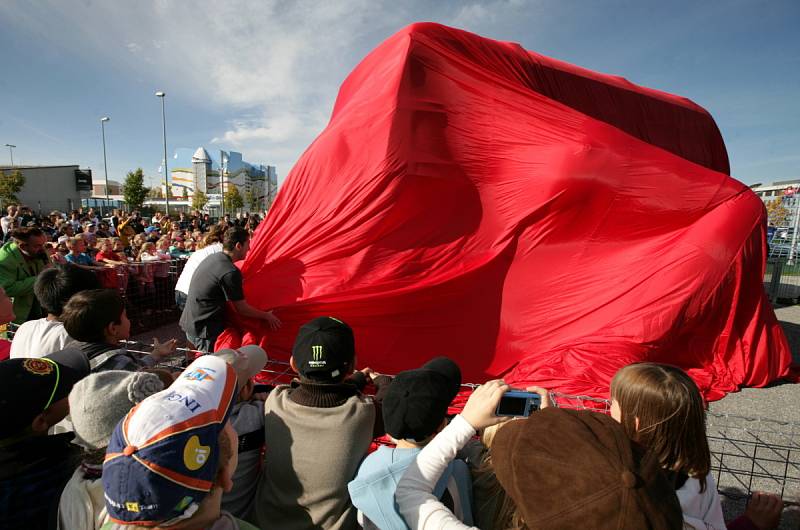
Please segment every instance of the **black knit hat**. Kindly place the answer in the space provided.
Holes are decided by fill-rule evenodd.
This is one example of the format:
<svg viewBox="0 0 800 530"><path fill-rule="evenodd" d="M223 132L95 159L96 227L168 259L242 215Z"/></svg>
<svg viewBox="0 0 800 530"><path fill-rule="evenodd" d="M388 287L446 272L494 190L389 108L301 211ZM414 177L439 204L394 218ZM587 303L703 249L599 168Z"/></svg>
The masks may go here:
<svg viewBox="0 0 800 530"><path fill-rule="evenodd" d="M0 362L0 414L4 420L0 424L0 439L15 435L29 426L35 418L53 404L68 396L74 384L89 373L81 372L47 358L18 358Z"/></svg>
<svg viewBox="0 0 800 530"><path fill-rule="evenodd" d="M301 376L317 381L326 381L340 379L342 374L349 373L353 368L355 357L355 348L353 331L347 324L333 317L319 317L307 323L300 328L292 352L294 361Z"/></svg>
<svg viewBox="0 0 800 530"><path fill-rule="evenodd" d="M393 380L383 400L382 407L384 423L387 433L396 439L406 439L421 441L434 434L446 416L448 407L460 389L461 375L458 365L447 357L438 357L425 364L422 368L399 373Z"/></svg>

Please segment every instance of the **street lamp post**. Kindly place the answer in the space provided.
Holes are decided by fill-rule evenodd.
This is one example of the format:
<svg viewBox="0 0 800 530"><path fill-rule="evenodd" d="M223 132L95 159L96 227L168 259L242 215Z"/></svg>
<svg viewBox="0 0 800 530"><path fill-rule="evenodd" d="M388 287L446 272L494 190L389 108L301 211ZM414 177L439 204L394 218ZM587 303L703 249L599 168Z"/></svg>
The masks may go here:
<svg viewBox="0 0 800 530"><path fill-rule="evenodd" d="M166 94L161 91L159 91L154 94L161 99L162 113L163 142L164 156L164 165L163 163L165 178L165 184L166 194L165 192L166 201L165 205L166 215L169 216L169 196L170 192L169 181L169 176L167 164L167 152L166 133L165 110L164 98Z"/></svg>
<svg viewBox="0 0 800 530"><path fill-rule="evenodd" d="M107 165L106 146L104 128L105 122L109 121L110 117L105 116L100 119L101 124L103 147L104 164L105 180L105 187L106 203L105 205L107 210L110 203L109 190L109 186L107 169Z"/></svg>
<svg viewBox="0 0 800 530"><path fill-rule="evenodd" d="M223 219L225 214L225 207L224 203L225 199L224 174L224 154L223 150L220 150L220 167L219 174L221 197L221 212Z"/></svg>
<svg viewBox="0 0 800 530"><path fill-rule="evenodd" d="M8 144L8 143L4 145L9 148L11 164L11 168L12 167L14 166L13 157L13 148L16 148L16 145Z"/></svg>

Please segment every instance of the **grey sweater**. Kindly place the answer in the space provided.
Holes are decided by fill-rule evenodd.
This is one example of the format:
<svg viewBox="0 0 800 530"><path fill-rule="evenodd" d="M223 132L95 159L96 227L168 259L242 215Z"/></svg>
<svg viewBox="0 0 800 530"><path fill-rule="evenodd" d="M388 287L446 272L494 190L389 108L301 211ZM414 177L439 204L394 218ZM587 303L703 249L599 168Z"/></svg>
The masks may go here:
<svg viewBox="0 0 800 530"><path fill-rule="evenodd" d="M254 505L254 515L259 527L287 530L313 529L326 530L349 530L358 528L356 517L357 513L350 501L347 484L354 476L372 441L376 410L371 398L363 396L353 386L348 390L346 385L333 385L339 389L328 390L328 385L304 385L298 388L285 385L279 386L271 392L265 404L265 432L266 452L264 469L260 479ZM312 406L307 403L315 403L322 406Z"/></svg>

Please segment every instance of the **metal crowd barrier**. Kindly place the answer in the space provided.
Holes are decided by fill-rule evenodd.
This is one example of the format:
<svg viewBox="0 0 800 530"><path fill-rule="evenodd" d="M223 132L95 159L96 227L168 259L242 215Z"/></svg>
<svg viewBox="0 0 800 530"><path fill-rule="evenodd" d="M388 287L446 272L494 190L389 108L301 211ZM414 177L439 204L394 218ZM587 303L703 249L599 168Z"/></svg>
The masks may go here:
<svg viewBox="0 0 800 530"><path fill-rule="evenodd" d="M755 490L781 495L786 506L800 506L800 423L707 412L707 434L712 460L712 469L719 493L723 495L726 511L737 515L743 513L748 499ZM587 410L608 414L610 410L610 401L593 397L550 392L550 400L553 406L576 410ZM288 383L296 377L288 362L271 359L255 379L258 383L273 386ZM477 384L462 384L462 389L451 404L449 413L454 415L460 412ZM179 348L178 364L185 363L203 352ZM386 443L386 439L378 439L376 443ZM144 354L144 349L130 349ZM176 368L176 363L172 362L171 367Z"/></svg>
<svg viewBox="0 0 800 530"><path fill-rule="evenodd" d="M769 299L773 304L777 302L783 302L796 303L800 298L800 256L791 263L785 258L770 258L767 262L766 270L763 282L765 290Z"/></svg>
<svg viewBox="0 0 800 530"><path fill-rule="evenodd" d="M131 324L131 333L136 334L153 329L178 320L181 314L175 303L174 292L175 285L186 263L186 259L171 259L173 260L138 262L131 262L126 265L120 265L96 272L104 288L117 288L126 302L126 311Z"/></svg>

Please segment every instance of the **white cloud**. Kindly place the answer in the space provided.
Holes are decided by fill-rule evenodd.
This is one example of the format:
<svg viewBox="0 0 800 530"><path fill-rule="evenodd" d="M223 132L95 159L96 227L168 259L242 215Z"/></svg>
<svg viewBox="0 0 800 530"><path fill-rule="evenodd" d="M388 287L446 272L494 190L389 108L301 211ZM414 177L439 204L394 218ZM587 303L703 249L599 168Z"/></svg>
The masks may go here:
<svg viewBox="0 0 800 530"><path fill-rule="evenodd" d="M494 11L489 9L483 5L475 3L475 4L464 5L452 20L452 24L457 27L464 28L468 28L494 18Z"/></svg>
<svg viewBox="0 0 800 530"><path fill-rule="evenodd" d="M173 99L226 116L219 130L204 141L242 151L246 159L277 165L282 177L327 123L340 83L367 52L403 26L418 19L432 20L432 10L440 14L439 19L478 32L482 23L494 17L496 4L448 5L434 10L426 1L399 6L387 0L338 0L334 2L262 0L231 0L224 2L175 2L160 0L146 2L64 2L52 0L5 10L0 5L0 14L29 28L33 34L62 47L73 47L83 56L104 60L132 79L142 79L154 88L163 88ZM267 156L259 160L258 152Z"/></svg>
<svg viewBox="0 0 800 530"><path fill-rule="evenodd" d="M249 123L245 122L237 122L233 124L233 129L226 131L223 137L216 137L212 139L212 143L229 143L236 147L240 147L250 141L263 140L274 142L286 142L301 133L304 125L295 114L281 114L272 119L266 118Z"/></svg>

